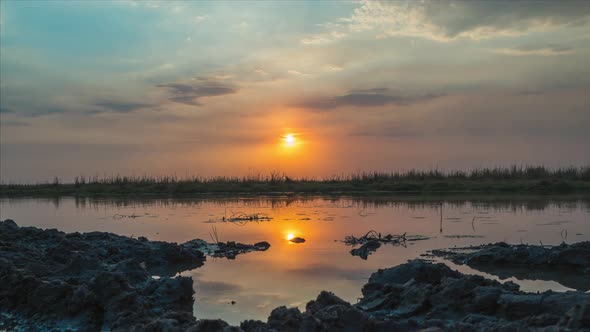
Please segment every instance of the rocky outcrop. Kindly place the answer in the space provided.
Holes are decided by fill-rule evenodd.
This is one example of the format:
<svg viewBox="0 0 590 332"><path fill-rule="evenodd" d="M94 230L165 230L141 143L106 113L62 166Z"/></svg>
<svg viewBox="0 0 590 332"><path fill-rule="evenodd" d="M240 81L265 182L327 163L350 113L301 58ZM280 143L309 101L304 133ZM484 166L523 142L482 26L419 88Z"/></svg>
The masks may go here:
<svg viewBox="0 0 590 332"><path fill-rule="evenodd" d="M590 329L588 321L579 318L578 313L590 310L590 294L579 292L558 293L549 291L542 293L527 293L519 291L518 285L508 282L503 284L479 276L465 275L451 269L443 264L435 264L419 260L415 260L396 267L379 271L371 276L368 283L363 288L363 299L356 306L369 314L372 318L387 321L394 321L404 330L436 327L445 330L461 330L468 331L492 329L524 330L538 328L585 328ZM566 317L578 317L573 319Z"/></svg>
<svg viewBox="0 0 590 332"><path fill-rule="evenodd" d="M237 255L255 251L265 251L269 249L271 245L265 241L259 242L252 245L239 243L232 241L225 242L209 243L203 240L195 239L182 244L181 247L191 250L196 250L204 253L208 256L219 258L222 257L229 259L235 259Z"/></svg>
<svg viewBox="0 0 590 332"><path fill-rule="evenodd" d="M568 268L577 269L590 273L590 240L569 245L565 243L557 246L519 245L512 245L502 242L497 243L471 247L431 251L434 255L447 258L458 264L477 265L482 264L491 265L514 266Z"/></svg>
<svg viewBox="0 0 590 332"><path fill-rule="evenodd" d="M311 301L306 305L306 309L303 313L297 308L278 307L272 311L266 323L259 321L243 321L240 327L245 331L250 332L273 331L288 331L292 332L301 331L367 331L374 330L378 325L376 321L371 319L366 313L331 293L326 291L322 291L315 300Z"/></svg>
<svg viewBox="0 0 590 332"><path fill-rule="evenodd" d="M503 242L478 246L437 250L433 250L430 254L447 259L457 264L465 264L477 270L497 276L501 279L513 277L520 279L556 281L569 288L585 291L590 290L590 240L569 245L565 243L555 246L523 245L510 245Z"/></svg>
<svg viewBox="0 0 590 332"><path fill-rule="evenodd" d="M240 326L245 331L482 331L525 331L532 330L579 331L590 330L590 294L579 292L565 292L525 293L520 291L517 285L509 282L504 284L477 276L464 275L442 264L435 264L420 260L413 261L374 273L363 288L363 297L359 303L352 305L328 292L322 292L315 300L308 303L303 313L296 308L279 307L272 312L266 323L259 321L245 321Z"/></svg>
<svg viewBox="0 0 590 332"><path fill-rule="evenodd" d="M172 277L179 272L203 266L205 254L191 242L179 245L174 243L150 241L143 237L134 238L99 232L67 234L54 229L44 230L32 227L20 227L12 220L0 221L0 329L31 331L56 328L86 331L98 331L106 329L117 331L141 331L184 330L192 327L196 331L213 323L206 321L196 321L193 315L193 283L190 277ZM251 246L239 244L215 245L217 255L232 257L240 253L256 250L265 250L270 246L267 242Z"/></svg>

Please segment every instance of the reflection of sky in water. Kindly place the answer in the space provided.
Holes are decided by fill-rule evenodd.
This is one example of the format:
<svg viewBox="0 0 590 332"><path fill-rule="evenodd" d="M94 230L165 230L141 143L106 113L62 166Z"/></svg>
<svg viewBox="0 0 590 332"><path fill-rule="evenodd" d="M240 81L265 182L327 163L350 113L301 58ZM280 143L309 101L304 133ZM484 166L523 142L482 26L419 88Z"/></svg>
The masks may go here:
<svg viewBox="0 0 590 332"><path fill-rule="evenodd" d="M193 276L196 291L195 314L198 318L222 318L234 324L246 318L265 319L272 309L281 305L304 307L308 300L314 299L321 290L329 290L353 303L361 294L360 290L372 272L402 263L431 249L503 241L511 243L557 244L563 241L570 243L588 239L590 232L590 209L587 202L574 199L550 201L545 198L484 199L469 201L455 199L442 203L442 219L440 201L405 198L396 200L379 197L360 199L334 199L318 198L301 200L280 198L273 199L163 200L94 200L67 198L56 200L0 200L0 219L13 218L20 226L35 226L70 231L107 231L125 235L145 236L149 239L182 242L195 238L210 240L214 225L221 241L249 242L268 241L272 246L268 251L241 255L234 260L209 258L204 267L182 273ZM339 242L347 235L363 235L371 229L382 233L422 235L429 236L430 240L409 243L408 247L383 246L365 261L349 254L350 248ZM564 285L550 280L529 280L521 278L502 278L517 282L527 291L551 289L558 291L569 289ZM247 214L264 213L274 220L239 224L220 222L221 217L240 211ZM299 236L306 239L306 243L294 244L286 240L290 236ZM453 266L464 272L474 273L473 268ZM563 279L570 287L580 281ZM484 274L488 277L499 278L490 274Z"/></svg>

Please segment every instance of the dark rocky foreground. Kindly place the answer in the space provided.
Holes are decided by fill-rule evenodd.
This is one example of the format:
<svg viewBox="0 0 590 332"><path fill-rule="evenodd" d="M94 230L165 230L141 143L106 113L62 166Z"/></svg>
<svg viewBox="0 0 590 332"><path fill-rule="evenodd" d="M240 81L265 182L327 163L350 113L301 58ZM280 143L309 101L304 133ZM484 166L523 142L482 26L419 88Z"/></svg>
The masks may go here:
<svg viewBox="0 0 590 332"><path fill-rule="evenodd" d="M297 308L280 307L273 310L267 321L245 321L238 327L232 327L220 320L197 320L192 316L193 290L190 277L170 277L182 269L199 267L206 257L199 249L205 243L192 241L182 245L123 237L106 233L67 234L54 230L42 230L30 227L18 227L13 221L0 221L0 330L63 330L67 328L83 331L113 330L118 331L402 331L422 330L471 331L477 330L510 331L528 330L569 331L590 330L590 294L578 292L532 294L520 292L517 285L510 283L503 284L477 276L468 276L452 270L445 265L416 260L374 273L363 288L363 297L359 303L350 304L328 292L322 292L315 300L308 303L303 313ZM216 248L228 247L234 251L239 245L227 244ZM160 279L152 279L151 275L160 275Z"/></svg>
<svg viewBox="0 0 590 332"><path fill-rule="evenodd" d="M179 272L203 266L205 255L233 258L240 253L268 249L269 243L260 243L253 246L230 242L226 243L210 244L200 240L194 240L180 245L166 242L150 241L142 237L137 239L100 232L66 234L55 229L43 230L32 227L20 227L12 220L0 221L0 330L18 328L23 331L36 330L47 330L55 327L95 331L106 329L125 331L148 329L163 322L177 322L179 328L194 325L193 310L193 283L190 277L173 277Z"/></svg>
<svg viewBox="0 0 590 332"><path fill-rule="evenodd" d="M464 264L481 271L497 276L502 279L513 277L520 279L549 280L557 281L565 286L575 289L585 291L590 290L590 240L569 245L564 243L558 246L549 247L540 245L511 245L504 243L499 243L470 247L439 250L433 250L432 255L448 259L457 264Z"/></svg>

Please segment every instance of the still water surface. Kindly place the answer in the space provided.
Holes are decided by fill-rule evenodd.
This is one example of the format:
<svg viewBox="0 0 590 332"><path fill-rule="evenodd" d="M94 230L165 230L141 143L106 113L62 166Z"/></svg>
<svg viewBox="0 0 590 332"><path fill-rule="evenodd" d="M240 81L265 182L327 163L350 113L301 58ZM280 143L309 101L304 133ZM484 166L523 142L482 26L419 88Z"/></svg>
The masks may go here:
<svg viewBox="0 0 590 332"><path fill-rule="evenodd" d="M271 310L280 305L305 307L306 302L315 298L321 290L329 290L353 304L361 295L361 289L372 272L402 263L434 249L503 241L507 242L551 245L563 242L572 243L590 239L590 199L578 197L521 197L496 199L488 196L483 198L365 197L274 197L270 198L100 199L61 198L57 199L0 199L0 219L12 218L21 226L53 228L68 232L104 231L130 236L181 243L196 238L210 240L215 228L220 241L235 241L246 243L268 241L272 245L268 251L243 254L233 260L209 258L203 267L181 273L193 277L195 292L195 316L199 318L221 318L235 325L245 319L266 319ZM426 235L429 240L409 242L406 247L385 245L366 260L350 255L350 248L341 242L347 235L361 236L371 230L386 234ZM590 289L590 281L570 280L573 276L557 272L551 280L536 280L532 277L507 278L518 283L527 291ZM260 213L272 217L270 221L241 223L223 222L222 218L235 212ZM492 275L448 263L463 272L476 273L498 279ZM294 244L286 240L290 235L306 238L306 243Z"/></svg>

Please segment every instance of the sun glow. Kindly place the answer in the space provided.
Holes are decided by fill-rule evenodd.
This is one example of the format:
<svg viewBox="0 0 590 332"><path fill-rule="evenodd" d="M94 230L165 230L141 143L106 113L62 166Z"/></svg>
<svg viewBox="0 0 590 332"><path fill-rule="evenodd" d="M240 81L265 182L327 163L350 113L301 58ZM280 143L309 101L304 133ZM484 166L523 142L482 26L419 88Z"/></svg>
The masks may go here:
<svg viewBox="0 0 590 332"><path fill-rule="evenodd" d="M294 146L296 142L296 138L294 134L287 134L283 136L283 139L286 146L291 147L289 146Z"/></svg>
<svg viewBox="0 0 590 332"><path fill-rule="evenodd" d="M288 242L289 241L295 237L293 233L288 233L286 239L287 237Z"/></svg>

